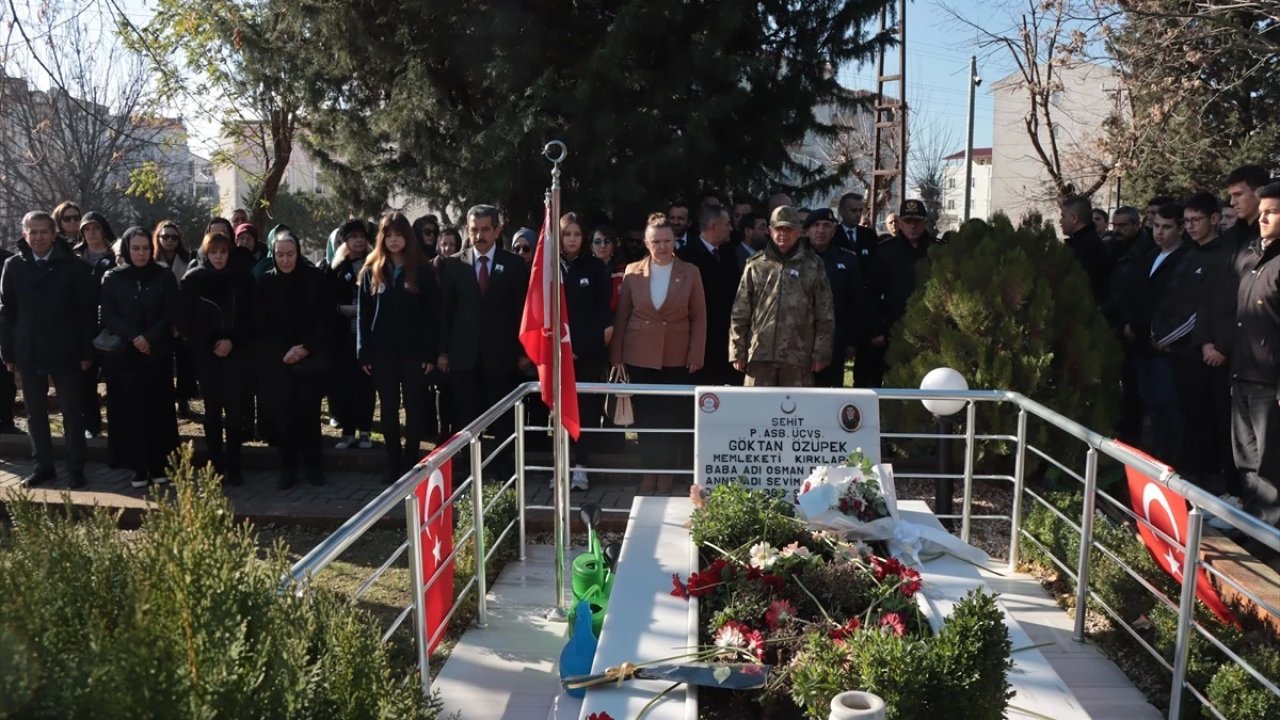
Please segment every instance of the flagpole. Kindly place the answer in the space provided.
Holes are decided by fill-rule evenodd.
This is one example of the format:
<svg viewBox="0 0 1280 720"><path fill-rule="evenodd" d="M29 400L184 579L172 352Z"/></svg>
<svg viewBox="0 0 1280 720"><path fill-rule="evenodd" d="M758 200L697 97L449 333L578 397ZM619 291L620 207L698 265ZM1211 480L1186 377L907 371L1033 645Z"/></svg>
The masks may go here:
<svg viewBox="0 0 1280 720"><path fill-rule="evenodd" d="M556 609L562 611L566 608L565 587L565 572L569 530L569 488L566 457L562 450L565 444L565 429L562 416L563 398L561 367L563 360L561 355L562 345L560 234L559 222L561 193L560 166L568 153L564 142L553 140L544 147L543 156L552 163L551 185L546 197L548 212L546 242L543 252L545 267L544 280L549 286L544 296L550 305L551 313L544 313L544 328L551 340L551 373L554 403L552 433L553 460Z"/></svg>

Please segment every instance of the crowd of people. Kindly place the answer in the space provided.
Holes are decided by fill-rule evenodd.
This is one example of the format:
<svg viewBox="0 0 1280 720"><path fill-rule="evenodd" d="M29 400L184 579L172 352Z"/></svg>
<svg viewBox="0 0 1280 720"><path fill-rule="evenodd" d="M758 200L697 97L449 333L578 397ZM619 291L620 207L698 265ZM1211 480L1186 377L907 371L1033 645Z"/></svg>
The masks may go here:
<svg viewBox="0 0 1280 720"><path fill-rule="evenodd" d="M210 221L192 249L172 220L115 235L106 218L66 201L51 213L31 212L23 219L23 240L0 274L0 431L14 432L15 377L23 389L37 469L23 482L32 486L54 477L46 395L53 384L63 416L70 484L83 485L85 439L102 431L98 381L104 378L110 464L133 470L135 486L164 481L164 460L178 441L177 420L201 396L208 459L230 484L243 482L239 449L248 439L264 439L280 453L280 486L322 482L320 412L326 397L331 422L342 429L336 448L370 448L377 409L390 482L416 462L423 443L450 436L535 373L517 338L538 232L520 227L504 242L504 222L493 205L472 206L458 228L443 227L432 214L411 220L394 210L375 222L351 218L332 232L322 259L307 259L299 236L282 224L262 236L243 211ZM561 260L577 379L704 385L878 387L884 378L887 343L915 287L917 265L939 241L928 230L925 203L906 199L878 235L867 220L864 196L848 192L834 208L799 209L784 195L730 200L709 192L693 204L675 202L632 231L572 212L559 218ZM1225 180L1229 208L1212 193L1151 200L1144 218L1136 209L1094 210L1086 198L1069 197L1061 205L1061 227L1100 308L1124 344L1124 407L1117 436L1147 449L1213 491L1241 498L1247 509L1271 524L1280 524L1280 407L1277 396L1280 297L1273 241L1280 233L1280 189L1259 166L1244 166ZM653 468L641 490L669 488L672 470L692 461L688 434L645 433L641 453ZM691 410L672 398L637 397L635 416L642 427L677 429L691 424ZM587 433L573 448L573 488L586 488L585 460L623 437L616 433ZM583 425L610 424L599 395L581 397Z"/></svg>

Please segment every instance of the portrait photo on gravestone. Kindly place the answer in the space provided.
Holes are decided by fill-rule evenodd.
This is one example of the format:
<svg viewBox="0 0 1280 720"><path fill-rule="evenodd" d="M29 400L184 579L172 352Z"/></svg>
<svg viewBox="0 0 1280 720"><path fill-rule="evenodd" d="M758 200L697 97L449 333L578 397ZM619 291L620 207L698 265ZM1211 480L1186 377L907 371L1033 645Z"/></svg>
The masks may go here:
<svg viewBox="0 0 1280 720"><path fill-rule="evenodd" d="M861 451L872 463L880 462L878 401L874 392L865 390L834 391L815 388L790 388L767 391L757 388L699 387L696 391L695 435L696 483L708 487L736 481L754 489L770 492L794 502L796 491L817 466L844 464L852 452Z"/></svg>

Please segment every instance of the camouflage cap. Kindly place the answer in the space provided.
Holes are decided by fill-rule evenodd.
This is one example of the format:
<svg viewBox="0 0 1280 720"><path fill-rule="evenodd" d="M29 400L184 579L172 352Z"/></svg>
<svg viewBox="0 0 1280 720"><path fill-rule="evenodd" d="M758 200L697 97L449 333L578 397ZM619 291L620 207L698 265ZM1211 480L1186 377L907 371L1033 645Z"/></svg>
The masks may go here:
<svg viewBox="0 0 1280 720"><path fill-rule="evenodd" d="M898 218L906 218L927 219L928 215L924 203L918 199L909 199L902 202L898 214Z"/></svg>
<svg viewBox="0 0 1280 720"><path fill-rule="evenodd" d="M798 227L802 224L798 211L793 207L784 205L776 208L772 213L770 217L770 228L785 227Z"/></svg>

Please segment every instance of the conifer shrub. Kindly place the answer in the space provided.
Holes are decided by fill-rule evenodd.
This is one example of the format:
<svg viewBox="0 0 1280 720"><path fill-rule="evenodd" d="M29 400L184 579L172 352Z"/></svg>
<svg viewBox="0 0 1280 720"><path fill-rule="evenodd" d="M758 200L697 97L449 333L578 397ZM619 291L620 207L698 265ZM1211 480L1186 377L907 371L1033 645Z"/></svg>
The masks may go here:
<svg viewBox="0 0 1280 720"><path fill-rule="evenodd" d="M996 215L990 223L966 223L951 243L934 247L917 268L917 288L890 340L886 386L916 388L926 373L938 367L951 367L965 376L971 389L1013 389L1093 429L1109 429L1115 415L1121 350L1090 293L1087 277L1069 249L1044 227L1012 227L1007 217ZM1034 420L1028 426L1029 440L1061 461L1083 458L1083 444ZM918 402L885 404L886 426L894 429L930 427L930 417ZM993 403L978 404L978 432L1013 433L1016 408ZM1012 453L1012 443L978 443L978 459Z"/></svg>
<svg viewBox="0 0 1280 720"><path fill-rule="evenodd" d="M261 559L254 527L236 522L216 478L209 469L193 472L189 445L171 464L172 490L160 497L139 531L126 534L117 530L115 517L103 509L77 520L69 510L58 513L18 495L8 503L13 525L0 532L0 717L52 718L153 716L179 718L435 718L440 710L437 700L423 698L417 678L394 669L374 619L342 598L318 589L299 594L281 586L290 564L281 543Z"/></svg>

